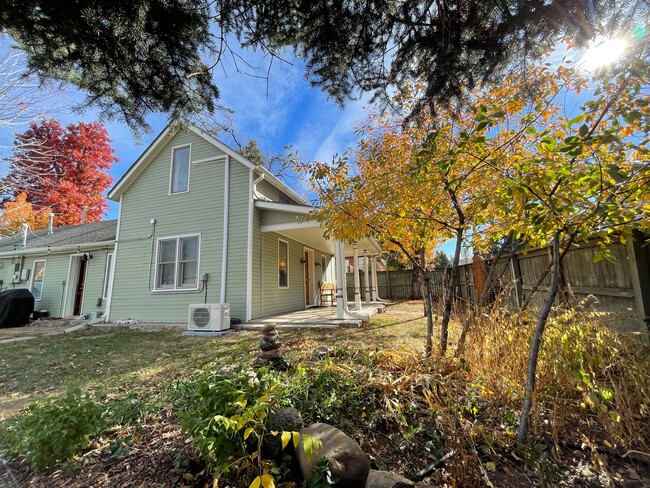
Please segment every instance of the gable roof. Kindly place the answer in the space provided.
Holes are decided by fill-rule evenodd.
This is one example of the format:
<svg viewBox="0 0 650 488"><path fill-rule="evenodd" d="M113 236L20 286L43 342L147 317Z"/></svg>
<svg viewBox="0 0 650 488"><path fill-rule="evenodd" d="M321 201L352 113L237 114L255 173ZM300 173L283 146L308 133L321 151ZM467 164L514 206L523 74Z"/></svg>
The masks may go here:
<svg viewBox="0 0 650 488"><path fill-rule="evenodd" d="M245 166L262 174L274 186L301 204L308 204L305 200L263 167L254 163L210 134L190 124L184 124L176 122L170 122L117 182L108 193L108 198L118 202L120 197L140 175L163 148L167 142L183 128L189 130Z"/></svg>
<svg viewBox="0 0 650 488"><path fill-rule="evenodd" d="M0 239L0 256L8 254L14 255L27 254L35 251L69 247L107 244L112 245L116 239L117 219L86 224L54 228L53 233L49 234L47 229L28 232L27 245L23 247L23 235Z"/></svg>

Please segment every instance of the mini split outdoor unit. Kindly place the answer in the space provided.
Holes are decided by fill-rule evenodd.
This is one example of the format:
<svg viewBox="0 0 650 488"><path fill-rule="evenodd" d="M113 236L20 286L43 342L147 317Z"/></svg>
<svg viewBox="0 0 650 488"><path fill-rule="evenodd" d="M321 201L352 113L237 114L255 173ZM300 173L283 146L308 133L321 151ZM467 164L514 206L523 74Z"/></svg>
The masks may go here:
<svg viewBox="0 0 650 488"><path fill-rule="evenodd" d="M222 331L230 328L230 313L229 304L191 304L189 307L188 330L193 331Z"/></svg>

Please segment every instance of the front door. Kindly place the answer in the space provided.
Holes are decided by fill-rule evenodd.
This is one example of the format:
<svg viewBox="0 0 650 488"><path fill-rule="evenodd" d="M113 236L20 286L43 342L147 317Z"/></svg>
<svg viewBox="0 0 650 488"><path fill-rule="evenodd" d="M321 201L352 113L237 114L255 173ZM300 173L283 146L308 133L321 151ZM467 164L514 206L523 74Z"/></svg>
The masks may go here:
<svg viewBox="0 0 650 488"><path fill-rule="evenodd" d="M84 255L80 260L79 272L76 289L75 288L74 302L73 315L81 315L83 296L87 265L87 260Z"/></svg>

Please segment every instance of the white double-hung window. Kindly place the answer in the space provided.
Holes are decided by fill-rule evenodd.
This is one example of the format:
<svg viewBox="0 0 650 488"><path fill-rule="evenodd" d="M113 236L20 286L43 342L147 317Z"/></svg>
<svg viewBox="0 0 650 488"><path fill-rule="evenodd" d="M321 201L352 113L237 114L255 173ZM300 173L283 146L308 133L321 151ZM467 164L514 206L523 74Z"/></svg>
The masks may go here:
<svg viewBox="0 0 650 488"><path fill-rule="evenodd" d="M198 289L199 252L200 244L200 235L191 235L168 238L162 238L158 240L156 264L156 274L155 289L159 291L190 290Z"/></svg>
<svg viewBox="0 0 650 488"><path fill-rule="evenodd" d="M172 150L172 158L170 184L170 194L184 193L189 191L190 161L190 154L191 152L190 145L175 147Z"/></svg>

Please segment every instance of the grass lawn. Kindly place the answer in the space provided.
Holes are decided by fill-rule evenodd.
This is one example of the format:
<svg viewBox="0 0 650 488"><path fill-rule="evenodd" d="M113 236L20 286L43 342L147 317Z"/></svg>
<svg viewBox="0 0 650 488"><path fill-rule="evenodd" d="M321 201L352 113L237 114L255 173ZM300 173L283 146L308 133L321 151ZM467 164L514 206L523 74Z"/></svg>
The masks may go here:
<svg viewBox="0 0 650 488"><path fill-rule="evenodd" d="M258 352L257 345L260 333L252 331L242 331L216 338L182 336L178 330L153 331L89 329L67 334L40 336L30 340L0 344L0 419L5 418L33 401L63 394L70 388L79 388L83 391L130 392L149 391L175 379L185 378L197 369L234 362L251 362ZM377 317L370 326L360 329L280 330L280 338L287 347L285 354L288 358L305 353L310 354L313 347L327 345L360 348L391 348L398 344L419 348L424 348L425 320L415 310L422 308L416 305L409 307L409 315L398 312ZM29 329L22 329L23 334L33 335ZM19 329L12 329L12 337L16 336ZM399 322L399 327L388 326Z"/></svg>
<svg viewBox="0 0 650 488"><path fill-rule="evenodd" d="M538 387L532 421L532 436L527 449L521 452L514 443L533 322L530 316L488 316L473 323L462 359L453 357L459 324L451 322L449 355L424 357L426 326L420 302L398 303L359 329L282 329L278 331L291 367L285 371L251 373L273 375L277 400L298 408L306 422L325 422L337 426L358 441L376 468L411 475L447 453L453 456L427 480L437 486L650 486L650 463L642 461L650 449L648 348L611 332L586 311L569 311L554 317L546 332L538 373ZM37 437L39 428L57 435L61 429L50 423L47 402L38 415L13 415L35 400L62 399L71 388L92 394L92 402L109 412L112 424L89 439L66 464L35 473L21 455L9 461L5 474L32 486L54 487L117 486L202 486L213 481L198 438L181 429L181 418L199 419L194 425L210 425L215 414L230 415L210 407L200 413L195 408L205 399L227 398L224 405L235 405L233 397L214 397L214 384L231 382L229 373L244 374L243 391L255 388L250 376L260 336L258 331L237 332L216 338L182 336L178 330L153 331L90 329L69 334L43 335L26 341L0 343L0 413L9 443L20 444L23 435ZM225 479L228 486L247 488L259 467L255 455L238 459L246 473ZM11 430L26 419L47 419L34 431ZM334 352L330 358L314 359L311 353L320 346L333 346ZM295 478L275 475L280 487L296 487ZM251 396L249 408L262 396ZM83 408L83 400L75 399L75 407ZM4 482L0 463L0 486Z"/></svg>

